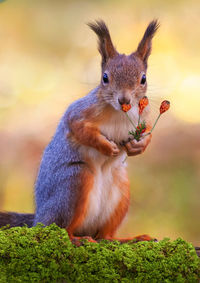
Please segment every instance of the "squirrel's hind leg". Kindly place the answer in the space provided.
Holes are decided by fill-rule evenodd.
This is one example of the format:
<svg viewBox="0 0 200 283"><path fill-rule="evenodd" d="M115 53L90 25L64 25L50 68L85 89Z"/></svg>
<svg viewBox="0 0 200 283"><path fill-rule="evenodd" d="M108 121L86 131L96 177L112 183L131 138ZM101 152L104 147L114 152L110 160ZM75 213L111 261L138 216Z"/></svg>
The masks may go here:
<svg viewBox="0 0 200 283"><path fill-rule="evenodd" d="M140 235L135 237L127 238L118 238L114 237L114 235L124 218L128 211L129 204L130 200L130 195L129 182L128 178L127 173L124 167L120 167L122 168L116 168L113 172L113 180L115 180L115 185L116 185L120 188L121 194L121 198L114 212L109 219L100 230L96 237L96 238L98 242L103 239L112 240L117 240L121 242L121 243L125 243L133 240L137 242L141 241L145 241L156 240L148 235Z"/></svg>
<svg viewBox="0 0 200 283"><path fill-rule="evenodd" d="M73 244L77 246L81 246L82 242L82 240L86 239L87 240L89 241L87 242L96 243L98 242L91 237L89 236L76 237L78 236L70 236L70 239L72 243Z"/></svg>
<svg viewBox="0 0 200 283"><path fill-rule="evenodd" d="M70 237L73 237L75 230L79 228L84 220L86 215L88 203L88 197L91 190L94 182L93 171L89 164L83 164L79 165L73 165L66 167L60 168L64 171L59 172L55 175L60 176L58 180L55 180L55 187L53 187L50 194L46 194L45 197L41 197L41 192L37 198L36 215L35 213L34 226L38 223L42 223L47 226L54 223L62 228L65 228L68 232ZM45 186L38 188L43 191L48 189Z"/></svg>
<svg viewBox="0 0 200 283"><path fill-rule="evenodd" d="M126 170L124 167L118 167L120 168L115 168L112 170L113 180L114 185L119 188L121 195L121 197L115 209L112 213L107 221L101 228L98 233L96 237L96 239L112 239L115 233L122 222L128 211L130 200L130 196L129 181Z"/></svg>
<svg viewBox="0 0 200 283"><path fill-rule="evenodd" d="M92 237L88 236L80 237L74 236L74 234L79 227L81 227L81 226L85 219L87 211L89 199L89 195L93 187L94 182L94 178L93 171L91 168L84 167L86 168L83 168L79 177L80 179L79 184L80 182L80 186L78 189L78 194L74 212L73 217L70 224L69 225L66 229L72 242L78 246L80 245L80 240L82 239L86 239L90 242L96 242Z"/></svg>
<svg viewBox="0 0 200 283"><path fill-rule="evenodd" d="M126 243L132 241L136 242L145 241L158 241L154 238L153 238L146 234L142 235L136 236L135 237L125 238L109 237L109 236L104 238L104 239L112 241L115 240L119 241L121 243ZM103 239L99 239L98 242L102 240Z"/></svg>

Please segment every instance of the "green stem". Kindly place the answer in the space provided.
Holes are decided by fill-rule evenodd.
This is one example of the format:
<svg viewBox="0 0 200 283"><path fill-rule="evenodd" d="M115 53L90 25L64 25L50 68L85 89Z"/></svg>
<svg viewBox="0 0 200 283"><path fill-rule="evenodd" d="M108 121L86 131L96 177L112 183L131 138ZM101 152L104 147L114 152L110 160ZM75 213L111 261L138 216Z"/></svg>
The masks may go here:
<svg viewBox="0 0 200 283"><path fill-rule="evenodd" d="M159 114L150 132L151 134L156 125L161 115L162 114Z"/></svg>
<svg viewBox="0 0 200 283"><path fill-rule="evenodd" d="M151 130L147 133L142 136L144 137L151 134L157 123L161 115L162 114L159 114Z"/></svg>
<svg viewBox="0 0 200 283"><path fill-rule="evenodd" d="M128 115L126 111L125 113L127 116L130 122L134 127L136 130L136 127Z"/></svg>
<svg viewBox="0 0 200 283"><path fill-rule="evenodd" d="M139 115L138 122L138 127L140 123L140 113Z"/></svg>

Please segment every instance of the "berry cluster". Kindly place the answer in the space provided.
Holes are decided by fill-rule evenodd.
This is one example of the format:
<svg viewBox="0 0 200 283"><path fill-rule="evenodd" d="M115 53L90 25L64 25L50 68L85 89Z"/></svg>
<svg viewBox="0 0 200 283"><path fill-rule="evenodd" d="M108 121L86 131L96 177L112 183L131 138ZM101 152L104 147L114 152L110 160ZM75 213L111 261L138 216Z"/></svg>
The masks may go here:
<svg viewBox="0 0 200 283"><path fill-rule="evenodd" d="M141 99L140 100L138 104L139 111L139 115L138 124L136 127L128 115L128 113L127 113L131 108L132 107L131 104L123 104L122 107L122 111L124 111L132 125L134 126L135 130L129 132L130 136L131 135L138 141L140 140L142 133L143 135L146 131L146 122L144 121L140 122L141 115L146 106L149 104L149 101L147 97L145 96ZM161 103L160 108L160 112L150 132L146 133L146 135L151 134L161 115L162 114L167 111L170 107L170 102L166 100L165 100Z"/></svg>
<svg viewBox="0 0 200 283"><path fill-rule="evenodd" d="M131 108L131 104L122 104L122 109L124 112L128 112Z"/></svg>

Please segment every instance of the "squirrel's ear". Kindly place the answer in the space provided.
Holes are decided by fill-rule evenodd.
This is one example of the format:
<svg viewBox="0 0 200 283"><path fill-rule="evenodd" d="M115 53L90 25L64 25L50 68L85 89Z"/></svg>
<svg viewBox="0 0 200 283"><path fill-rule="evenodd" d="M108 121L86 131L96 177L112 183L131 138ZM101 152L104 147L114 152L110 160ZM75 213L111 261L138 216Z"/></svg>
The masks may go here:
<svg viewBox="0 0 200 283"><path fill-rule="evenodd" d="M109 31L104 21L100 20L93 23L88 23L88 26L97 34L98 38L98 49L102 57L102 67L104 67L109 58L113 58L116 54L117 56L117 52L113 45L110 35Z"/></svg>
<svg viewBox="0 0 200 283"><path fill-rule="evenodd" d="M139 44L136 52L141 59L142 59L145 65L147 65L147 61L149 56L151 52L152 46L152 39L156 32L159 27L159 22L156 20L152 20L154 21L150 22L146 30L140 43Z"/></svg>

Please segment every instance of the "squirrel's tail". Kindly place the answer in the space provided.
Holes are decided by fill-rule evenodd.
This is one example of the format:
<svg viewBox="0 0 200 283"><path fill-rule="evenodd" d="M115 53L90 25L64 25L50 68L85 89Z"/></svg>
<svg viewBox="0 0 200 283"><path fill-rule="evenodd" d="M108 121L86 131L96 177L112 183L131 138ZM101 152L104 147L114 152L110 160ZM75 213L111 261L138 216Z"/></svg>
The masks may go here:
<svg viewBox="0 0 200 283"><path fill-rule="evenodd" d="M5 226L9 224L11 226L9 227L24 226L25 224L29 227L32 227L33 225L34 218L34 214L30 214L26 213L24 214L12 212L0 212L0 227Z"/></svg>

